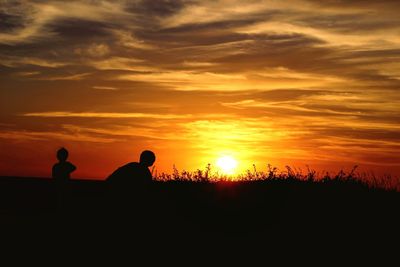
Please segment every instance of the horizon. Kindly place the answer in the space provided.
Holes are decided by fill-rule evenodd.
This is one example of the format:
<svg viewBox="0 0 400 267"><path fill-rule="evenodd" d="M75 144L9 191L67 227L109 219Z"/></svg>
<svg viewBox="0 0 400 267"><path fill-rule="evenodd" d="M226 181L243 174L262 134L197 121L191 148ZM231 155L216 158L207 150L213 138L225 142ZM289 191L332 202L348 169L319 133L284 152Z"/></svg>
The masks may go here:
<svg viewBox="0 0 400 267"><path fill-rule="evenodd" d="M0 75L0 176L29 176L48 177L56 160L56 151L63 146L70 152L69 160L78 167L72 178L104 179L117 168L129 162L138 161L141 151L148 149L156 153L155 169L159 172L171 173L173 169L193 171L204 168L208 165L232 175L243 173L255 164L258 170L265 171L268 163L283 170L286 166L332 172L349 171L357 164L359 171L400 177L400 34L400 3L393 1L339 1L293 0L284 2L271 0L237 1L163 1L89 1L83 0L67 2L47 1L5 1L0 4Z"/></svg>

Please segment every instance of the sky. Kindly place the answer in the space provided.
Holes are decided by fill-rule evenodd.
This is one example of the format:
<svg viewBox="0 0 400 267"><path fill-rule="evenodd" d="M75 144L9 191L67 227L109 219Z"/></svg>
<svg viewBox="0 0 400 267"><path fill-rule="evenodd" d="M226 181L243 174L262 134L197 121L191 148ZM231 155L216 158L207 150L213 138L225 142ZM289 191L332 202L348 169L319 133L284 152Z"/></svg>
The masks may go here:
<svg viewBox="0 0 400 267"><path fill-rule="evenodd" d="M286 164L301 169L311 168L321 171L349 170L355 165L365 172L400 174L400 2L396 0L369 1L319 0L261 1L216 0L210 1L180 0L126 1L85 0L77 1L22 1L0 0L0 175L50 176L57 149L64 146L70 151L70 159L78 168L73 178L104 178L119 166L131 161L137 161L141 150L150 149L156 153L155 171L171 172L174 164L180 170L202 169L210 162L212 167L219 158L229 155L238 161L238 172L253 168L254 163L259 170L265 170L268 163L283 169Z"/></svg>

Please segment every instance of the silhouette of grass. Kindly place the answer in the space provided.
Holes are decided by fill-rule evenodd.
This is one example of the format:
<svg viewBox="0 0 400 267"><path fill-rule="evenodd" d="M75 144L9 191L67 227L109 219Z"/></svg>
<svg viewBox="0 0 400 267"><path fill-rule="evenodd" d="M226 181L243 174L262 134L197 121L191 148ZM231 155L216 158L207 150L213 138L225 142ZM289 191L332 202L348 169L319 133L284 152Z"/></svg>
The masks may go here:
<svg viewBox="0 0 400 267"><path fill-rule="evenodd" d="M195 171L189 171L185 170L179 171L174 164L172 173L167 173L163 172L159 174L153 171L153 180L163 182L173 181L186 182L204 183L227 182L239 182L262 181L295 181L305 183L338 184L358 185L369 188L379 188L391 191L400 191L400 183L399 179L388 174L377 176L372 172L357 172L358 165L355 166L348 172L341 170L336 173L324 172L325 171L318 172L306 166L306 172L299 168L293 168L287 165L283 171L269 164L267 166L267 171L258 171L255 164L253 164L253 169L236 175L227 175L213 170L210 163L203 169L198 169Z"/></svg>
<svg viewBox="0 0 400 267"><path fill-rule="evenodd" d="M356 166L349 172L340 171L334 174L318 172L307 167L305 171L299 169L287 167L283 171L269 165L266 171L259 171L256 167L236 176L228 176L213 171L211 165L207 165L205 169L192 172L180 171L175 167L172 174L155 174L154 182L146 186L134 185L115 191L105 181L69 180L64 184L60 184L51 179L0 177L0 226L7 227L18 230L27 225L33 225L34 230L51 236L54 231L69 229L80 236L86 235L87 229L96 226L95 234L104 237L129 236L129 240L135 240L140 236L146 239L164 237L168 240L188 237L194 240L198 237L209 239L219 236L224 240L233 236L246 242L248 236L264 236L267 240L273 236L281 240L282 235L291 236L296 233L303 233L308 238L312 236L325 236L333 231L347 231L352 232L357 228L368 234L374 231L380 235L390 235L400 222L397 210L400 202L400 193L395 191L395 180L389 176L379 177L357 172ZM48 230L49 221L53 224L55 230Z"/></svg>

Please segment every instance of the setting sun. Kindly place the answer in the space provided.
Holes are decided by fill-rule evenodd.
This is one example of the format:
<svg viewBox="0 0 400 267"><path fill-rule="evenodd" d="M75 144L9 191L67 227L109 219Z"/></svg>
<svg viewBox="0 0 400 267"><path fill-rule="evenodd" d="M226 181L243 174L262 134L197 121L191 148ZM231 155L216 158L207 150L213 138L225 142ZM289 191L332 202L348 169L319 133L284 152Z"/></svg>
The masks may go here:
<svg viewBox="0 0 400 267"><path fill-rule="evenodd" d="M233 157L229 156L223 156L217 160L217 165L221 170L224 174L233 174L237 166L237 162Z"/></svg>

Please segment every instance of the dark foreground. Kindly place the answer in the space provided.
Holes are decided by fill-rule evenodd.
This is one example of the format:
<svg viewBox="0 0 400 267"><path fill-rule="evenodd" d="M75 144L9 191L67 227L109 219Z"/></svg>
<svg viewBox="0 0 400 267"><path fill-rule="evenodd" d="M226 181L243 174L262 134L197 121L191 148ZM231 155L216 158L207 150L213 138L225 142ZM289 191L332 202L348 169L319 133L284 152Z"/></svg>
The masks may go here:
<svg viewBox="0 0 400 267"><path fill-rule="evenodd" d="M255 244L273 245L274 247L297 246L304 241L315 241L313 249L328 240L340 240L342 247L353 241L368 240L372 237L395 238L399 234L400 224L400 193L368 188L361 184L342 181L336 181L321 183L290 180L275 180L255 182L226 183L155 182L148 188L125 188L119 191L111 190L104 181L73 180L67 184L59 185L48 179L1 177L0 182L0 211L2 232L12 236L14 241L28 238L46 243L56 247L63 243L75 248L87 249L95 247L108 250L120 246L125 248L136 245L153 250L171 249L177 252L186 249L192 249L200 243L202 248L208 250L212 247L225 247L229 246L246 248L260 246ZM26 241L18 241L19 246Z"/></svg>

